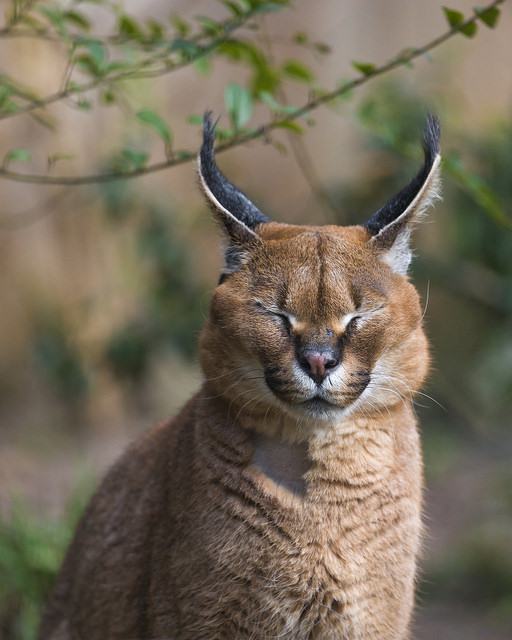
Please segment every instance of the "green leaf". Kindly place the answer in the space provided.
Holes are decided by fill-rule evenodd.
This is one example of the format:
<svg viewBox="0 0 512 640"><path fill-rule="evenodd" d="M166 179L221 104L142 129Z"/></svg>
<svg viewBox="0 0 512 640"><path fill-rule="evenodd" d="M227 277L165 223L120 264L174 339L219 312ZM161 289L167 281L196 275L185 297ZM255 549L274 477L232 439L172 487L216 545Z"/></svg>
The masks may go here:
<svg viewBox="0 0 512 640"><path fill-rule="evenodd" d="M101 76L106 70L107 52L104 45L97 40L85 38L80 38L79 43L79 52L75 58L75 62L88 72L95 76ZM80 48L85 48L87 52L80 52Z"/></svg>
<svg viewBox="0 0 512 640"><path fill-rule="evenodd" d="M166 122L154 111L150 109L144 109L136 113L136 118L142 123L152 128L168 147L172 146L172 138L171 131Z"/></svg>
<svg viewBox="0 0 512 640"><path fill-rule="evenodd" d="M184 20L177 14L172 14L170 17L170 22L173 27L178 34L182 37L186 37L191 31L191 27L189 23Z"/></svg>
<svg viewBox="0 0 512 640"><path fill-rule="evenodd" d="M193 114L187 117L187 121L189 124L198 125L202 125L203 123L203 116L198 114Z"/></svg>
<svg viewBox="0 0 512 640"><path fill-rule="evenodd" d="M252 15L256 15L262 13L279 12L286 8L282 5L275 3L266 3L255 7L251 12Z"/></svg>
<svg viewBox="0 0 512 640"><path fill-rule="evenodd" d="M500 9L496 7L487 8L475 8L475 12L479 17L481 21L485 23L488 27L493 28L495 27L499 18L501 14Z"/></svg>
<svg viewBox="0 0 512 640"><path fill-rule="evenodd" d="M154 42L160 41L165 39L165 31L163 25L159 22L152 18L146 19L146 26L149 31L150 37Z"/></svg>
<svg viewBox="0 0 512 640"><path fill-rule="evenodd" d="M1 110L8 101L12 94L12 90L10 86L0 85L0 108Z"/></svg>
<svg viewBox="0 0 512 640"><path fill-rule="evenodd" d="M79 12L74 10L69 10L64 13L63 16L66 21L83 30L84 31L89 31L91 27L91 22L86 16Z"/></svg>
<svg viewBox="0 0 512 640"><path fill-rule="evenodd" d="M205 77L211 75L212 69L212 64L211 59L207 56L201 56L195 60L194 59L193 65L197 72L201 75Z"/></svg>
<svg viewBox="0 0 512 640"><path fill-rule="evenodd" d="M293 40L296 44L303 45L307 45L309 42L309 38L306 32L298 32L293 36Z"/></svg>
<svg viewBox="0 0 512 640"><path fill-rule="evenodd" d="M55 28L60 35L66 36L67 34L66 28L64 20L64 16L61 10L54 7L46 6L44 5L36 8L36 10L41 14L48 19L48 20Z"/></svg>
<svg viewBox="0 0 512 640"><path fill-rule="evenodd" d="M221 23L215 21L208 17L204 16L196 16L196 21L201 25L203 33L210 36L215 37L220 36L223 32L223 27Z"/></svg>
<svg viewBox="0 0 512 640"><path fill-rule="evenodd" d="M106 59L106 51L104 45L100 41L87 39L80 42L80 45L87 48L91 56L97 63L103 63Z"/></svg>
<svg viewBox="0 0 512 640"><path fill-rule="evenodd" d="M96 62L90 55L86 54L83 54L75 56L74 61L77 66L81 68L81 70L86 71L95 76L101 76L100 66Z"/></svg>
<svg viewBox="0 0 512 640"><path fill-rule="evenodd" d="M470 38L474 37L477 31L477 26L476 22L471 22L466 25L465 26L460 28L460 32L466 36L466 37Z"/></svg>
<svg viewBox="0 0 512 640"><path fill-rule="evenodd" d="M75 158L76 157L72 154L63 152L57 152L48 156L48 166L51 167L58 162L62 160L71 160Z"/></svg>
<svg viewBox="0 0 512 640"><path fill-rule="evenodd" d="M31 157L31 153L29 150L22 148L18 148L9 151L4 157L3 164L5 167L9 163L13 161L22 162L26 162L30 161Z"/></svg>
<svg viewBox="0 0 512 640"><path fill-rule="evenodd" d="M302 63L296 60L286 60L282 65L282 70L284 74L288 77L292 79L300 82L304 82L309 84L314 81L315 77L311 69Z"/></svg>
<svg viewBox="0 0 512 640"><path fill-rule="evenodd" d="M289 120L284 120L273 123L273 128L279 128L286 129L292 131L296 133L303 134L305 130L299 124L293 121Z"/></svg>
<svg viewBox="0 0 512 640"><path fill-rule="evenodd" d="M126 14L121 14L118 19L118 27L120 35L125 37L125 38L137 40L144 40L144 33L142 29L138 23L133 17Z"/></svg>
<svg viewBox="0 0 512 640"><path fill-rule="evenodd" d="M27 26L37 32L38 31L40 32L45 30L46 26L36 17L32 15L28 14L21 17L19 22Z"/></svg>
<svg viewBox="0 0 512 640"><path fill-rule="evenodd" d="M277 102L272 94L267 91L260 91L258 95L259 99L266 104L270 111L274 113L278 113L282 111L281 105Z"/></svg>
<svg viewBox="0 0 512 640"><path fill-rule="evenodd" d="M253 112L253 103L252 98L247 89L235 83L231 83L226 86L224 94L224 101L226 108L230 115L233 126L236 130L242 127L252 118Z"/></svg>
<svg viewBox="0 0 512 640"><path fill-rule="evenodd" d="M139 170L143 168L147 163L149 157L147 153L133 150L134 149L125 148L122 152L123 157L132 165L134 169Z"/></svg>
<svg viewBox="0 0 512 640"><path fill-rule="evenodd" d="M131 65L125 61L116 60L102 66L102 68L104 73L108 73L109 74L115 71L126 71L131 69Z"/></svg>
<svg viewBox="0 0 512 640"><path fill-rule="evenodd" d="M117 101L117 96L115 92L111 88L107 88L107 89L101 91L100 94L100 99L103 104L109 106L115 104Z"/></svg>
<svg viewBox="0 0 512 640"><path fill-rule="evenodd" d="M456 27L464 21L464 15L459 11L447 8L448 7L443 7L443 11L448 22L451 27Z"/></svg>
<svg viewBox="0 0 512 640"><path fill-rule="evenodd" d="M183 150L177 150L173 153L173 157L183 160L187 159L191 159L195 157L197 155L194 153L189 151Z"/></svg>
<svg viewBox="0 0 512 640"><path fill-rule="evenodd" d="M236 136L237 131L234 129L224 129L217 126L215 130L216 139L222 142L222 141L226 141L231 139Z"/></svg>
<svg viewBox="0 0 512 640"><path fill-rule="evenodd" d="M11 100L9 100L1 107L1 111L4 113L15 113L19 111L21 106Z"/></svg>
<svg viewBox="0 0 512 640"><path fill-rule="evenodd" d="M295 106L291 105L285 105L281 107L281 109L282 113L286 114L295 115L299 115L302 117L307 117L301 113L301 109Z"/></svg>
<svg viewBox="0 0 512 640"><path fill-rule="evenodd" d="M354 68L360 72L365 75L369 75L373 73L373 72L376 68L376 65L372 63L368 63L355 61L352 61L351 64Z"/></svg>
<svg viewBox="0 0 512 640"><path fill-rule="evenodd" d="M175 51L181 51L192 57L196 55L199 51L198 46L194 43L190 41L179 38L172 41L171 45L171 49Z"/></svg>
<svg viewBox="0 0 512 640"><path fill-rule="evenodd" d="M243 16L244 12L240 5L235 2L228 0L221 0L221 2L234 16L238 18Z"/></svg>
<svg viewBox="0 0 512 640"><path fill-rule="evenodd" d="M325 43L319 41L319 42L312 43L315 50L315 51L321 55L325 55L330 54L332 50L330 46Z"/></svg>
<svg viewBox="0 0 512 640"><path fill-rule="evenodd" d="M82 110L86 111L91 109L92 105L90 101L82 98L77 103L77 107Z"/></svg>
<svg viewBox="0 0 512 640"><path fill-rule="evenodd" d="M264 65L253 67L254 71L250 81L250 86L252 95L258 95L262 91L266 91L274 95L280 86L282 81L282 77L278 70L267 64Z"/></svg>

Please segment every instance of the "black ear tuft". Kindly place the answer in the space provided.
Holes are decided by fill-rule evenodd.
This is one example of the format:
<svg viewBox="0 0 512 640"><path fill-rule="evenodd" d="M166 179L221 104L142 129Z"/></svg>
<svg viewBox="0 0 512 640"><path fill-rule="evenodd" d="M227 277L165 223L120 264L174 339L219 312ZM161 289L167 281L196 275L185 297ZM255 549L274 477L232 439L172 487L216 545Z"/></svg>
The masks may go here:
<svg viewBox="0 0 512 640"><path fill-rule="evenodd" d="M438 160L440 153L440 145L441 129L439 119L434 115L429 113L423 135L424 164L414 179L402 190L394 196L369 219L363 226L374 236L378 234L386 227L392 223L407 210L421 191L428 180L434 166Z"/></svg>
<svg viewBox="0 0 512 640"><path fill-rule="evenodd" d="M424 163L416 177L401 191L392 198L363 225L371 235L369 243L379 254L382 260L388 264L395 273L405 275L412 257L412 253L409 244L411 234L415 223L426 209L438 195L440 155L440 139L441 129L437 116L429 115L423 134Z"/></svg>
<svg viewBox="0 0 512 640"><path fill-rule="evenodd" d="M270 221L242 192L226 179L216 166L214 151L216 123L212 122L212 112L206 112L203 121L203 142L199 155L199 172L202 186L207 199L210 205L230 231L237 222L252 231L257 225Z"/></svg>

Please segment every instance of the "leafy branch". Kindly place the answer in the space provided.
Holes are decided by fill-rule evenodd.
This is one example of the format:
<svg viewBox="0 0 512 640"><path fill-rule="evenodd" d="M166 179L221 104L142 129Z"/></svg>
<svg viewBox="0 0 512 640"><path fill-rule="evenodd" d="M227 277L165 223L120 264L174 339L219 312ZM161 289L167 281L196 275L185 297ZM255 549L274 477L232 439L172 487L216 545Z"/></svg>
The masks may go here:
<svg viewBox="0 0 512 640"><path fill-rule="evenodd" d="M260 91L254 98L266 103L272 114L270 119L256 128L243 128L252 115L252 96L242 87L231 85L238 91L231 91L228 106L232 122L232 130L220 132L221 140L216 149L217 154L257 138L269 140L273 131L279 129L301 132L302 128L297 121L323 105L333 101L372 80L401 66L411 66L414 60L425 55L459 33L473 38L479 21L491 28L495 26L499 16L499 6L506 0L495 0L485 7L476 9L467 20L460 12L444 8L444 12L449 25L448 30L421 47L408 48L400 52L389 61L379 66L373 63L353 62L352 66L359 72L358 76L329 91L314 90L312 98L300 107L283 107L279 105L270 91ZM139 177L167 169L191 161L195 156L195 151L172 149L169 130L163 121L153 112L146 110L145 118L138 114L138 119L153 127L165 143L166 160L147 165L147 157L143 154L132 153L130 168L82 176L59 176L44 174L32 174L13 171L8 166L10 160L26 160L21 149L9 152L0 171L0 177L16 181L52 185L77 185L106 182L114 180ZM155 69L144 70L143 66L149 66L155 62L155 56L142 62L137 71L122 71L107 78L101 76L80 86L73 86L40 100L36 100L10 114L0 113L0 118L27 112L60 100L74 93L81 92L94 88L105 82L111 83L126 78L142 78L162 75L209 53L221 51L223 45L229 44L229 35L258 13L270 10L269 5L249 0L243 0L251 5L250 10L238 14L235 20L215 24L222 33L180 63ZM296 80L312 85L312 76L306 66L291 60L287 69L288 75ZM247 47L251 56L256 55L247 43L236 43ZM240 104L244 105L245 113L241 114ZM274 3L282 6L288 2ZM231 7L234 2L225 2Z"/></svg>
<svg viewBox="0 0 512 640"><path fill-rule="evenodd" d="M78 64L84 70L93 76L92 80L79 84L68 80L63 89L43 98L36 97L31 93L24 91L11 79L5 76L0 76L1 84L14 94L31 101L22 106L10 103L10 108L0 108L0 120L26 114L64 100L75 95L80 95L104 85L112 86L124 80L148 79L168 74L191 64L213 52L239 29L246 25L250 19L262 12L262 5L254 2L255 6L243 12L237 12L236 17L220 22L209 22L200 33L185 38L186 28L183 22L177 26L183 32L176 38L168 39L167 35L159 30L155 39L147 38L131 17L121 16L121 30L125 35L104 39L78 36L64 32L69 50L69 68L66 75L71 76L71 69ZM134 39L145 47L149 47L150 55L141 60L137 60L132 68L120 61L107 62L107 43L119 45ZM63 17L59 14L49 14L63 34ZM35 31L49 37L48 33ZM210 40L205 44L201 44L204 39ZM63 38L55 38L59 41Z"/></svg>

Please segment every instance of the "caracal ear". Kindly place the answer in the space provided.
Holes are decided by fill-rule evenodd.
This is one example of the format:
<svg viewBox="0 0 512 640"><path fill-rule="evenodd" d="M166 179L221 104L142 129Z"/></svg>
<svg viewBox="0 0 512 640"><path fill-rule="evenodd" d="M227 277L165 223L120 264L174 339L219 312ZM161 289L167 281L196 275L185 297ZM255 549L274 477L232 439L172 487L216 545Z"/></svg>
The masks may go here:
<svg viewBox="0 0 512 640"><path fill-rule="evenodd" d="M216 123L212 122L211 112L206 112L203 121L203 141L198 158L198 164L200 183L207 200L216 218L228 235L230 243L226 251L226 264L224 274L232 273L240 267L251 246L261 242L257 232L257 227L261 224L271 221L239 189L229 182L216 166L214 150Z"/></svg>
<svg viewBox="0 0 512 640"><path fill-rule="evenodd" d="M424 164L415 178L401 191L393 197L368 220L363 226L373 235L369 242L382 255L382 259L389 264L394 272L405 275L409 266L412 255L409 243L411 233L415 224L428 207L439 195L440 134L441 130L438 118L434 115L429 115L423 134Z"/></svg>

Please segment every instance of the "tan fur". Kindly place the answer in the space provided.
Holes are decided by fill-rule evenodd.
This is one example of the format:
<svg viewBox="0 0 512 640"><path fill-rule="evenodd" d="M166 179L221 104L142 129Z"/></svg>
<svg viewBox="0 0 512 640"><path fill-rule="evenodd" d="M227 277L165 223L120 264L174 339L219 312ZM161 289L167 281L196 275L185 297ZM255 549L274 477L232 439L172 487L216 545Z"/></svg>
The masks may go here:
<svg viewBox="0 0 512 640"><path fill-rule="evenodd" d="M187 639L399 640L407 637L413 599L416 559L420 542L422 470L418 435L411 400L427 372L428 358L418 296L411 283L391 267L364 227L304 227L270 223L261 225L244 248L243 265L215 290L198 349L205 379L199 392L174 419L157 427L135 443L110 471L85 513L62 568L41 626L40 639ZM311 394L312 383L296 362L294 339L306 344L343 340L342 364L324 382L326 402L303 403ZM267 371L273 370L274 393L264 379ZM294 338L288 334L282 315L289 318ZM370 382L363 391L359 381L368 374ZM360 317L349 327L349 320L357 313Z"/></svg>

